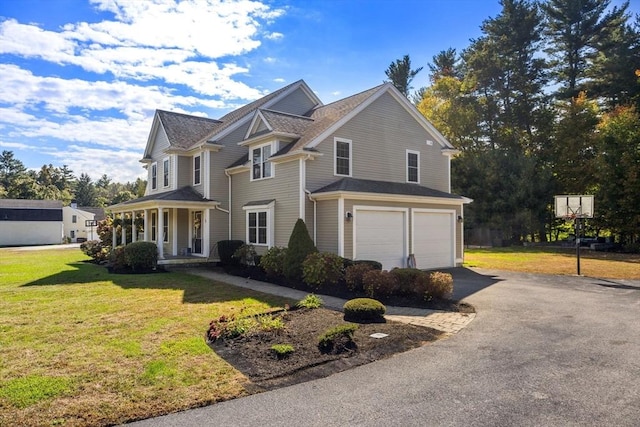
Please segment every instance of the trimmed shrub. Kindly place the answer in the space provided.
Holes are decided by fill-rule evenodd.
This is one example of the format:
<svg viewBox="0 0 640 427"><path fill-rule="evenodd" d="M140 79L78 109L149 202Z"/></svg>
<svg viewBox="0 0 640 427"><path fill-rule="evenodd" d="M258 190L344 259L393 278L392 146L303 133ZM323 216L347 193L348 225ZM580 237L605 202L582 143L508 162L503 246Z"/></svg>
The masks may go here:
<svg viewBox="0 0 640 427"><path fill-rule="evenodd" d="M308 255L303 264L303 281L313 288L318 289L324 285L329 284L335 285L344 278L343 269L343 262L341 257L333 253L327 252L316 252Z"/></svg>
<svg viewBox="0 0 640 427"><path fill-rule="evenodd" d="M314 294L310 294L306 296L296 304L296 307L301 308L313 309L322 307L324 303L322 299L318 296Z"/></svg>
<svg viewBox="0 0 640 427"><path fill-rule="evenodd" d="M347 267L345 273L345 279L348 289L355 292L359 292L364 290L364 282L363 278L364 274L368 272L373 270L373 267L369 264L364 263L360 264L354 264Z"/></svg>
<svg viewBox="0 0 640 427"><path fill-rule="evenodd" d="M256 265L255 261L257 256L254 246L250 244L243 244L236 250L232 256L234 260L242 265L247 266L252 266Z"/></svg>
<svg viewBox="0 0 640 427"><path fill-rule="evenodd" d="M288 247L285 255L283 269L284 276L291 281L298 281L302 280L302 270L303 262L310 253L318 252L308 232L306 225L302 219L298 219L293 229L288 243Z"/></svg>
<svg viewBox="0 0 640 427"><path fill-rule="evenodd" d="M448 273L436 272L431 272L429 275L429 288L427 291L428 295L435 298L439 298L444 299L448 298L452 295L453 291L453 282L452 275Z"/></svg>
<svg viewBox="0 0 640 427"><path fill-rule="evenodd" d="M233 254L245 243L241 240L222 240L217 243L220 262L225 265L232 265L237 264L233 258Z"/></svg>
<svg viewBox="0 0 640 427"><path fill-rule="evenodd" d="M414 295L419 297L424 294L424 290L420 291L419 286L421 277L428 280L428 274L416 268L394 268L390 273L395 277L398 283L396 295L410 296Z"/></svg>
<svg viewBox="0 0 640 427"><path fill-rule="evenodd" d="M385 323L384 315L386 311L386 307L380 302L374 299L368 298L358 298L347 301L343 306L344 314L344 320L347 321L362 323Z"/></svg>
<svg viewBox="0 0 640 427"><path fill-rule="evenodd" d="M355 260L351 262L355 265L358 265L363 264L370 265L373 269L382 271L382 265L380 262L372 260Z"/></svg>
<svg viewBox="0 0 640 427"><path fill-rule="evenodd" d="M115 248L110 252L109 257L109 264L113 272L121 272L125 270L128 266L126 262L125 255L125 246L120 245Z"/></svg>
<svg viewBox="0 0 640 427"><path fill-rule="evenodd" d="M140 241L128 244L124 248L124 257L126 264L130 266L132 270L138 272L155 270L157 266L158 252L156 244L152 242Z"/></svg>
<svg viewBox="0 0 640 427"><path fill-rule="evenodd" d="M271 277L283 276L284 260L286 255L287 249L281 247L273 246L267 250L261 258L259 264L260 267L264 269L267 275Z"/></svg>
<svg viewBox="0 0 640 427"><path fill-rule="evenodd" d="M293 345L289 344L275 344L271 346L271 350L278 360L281 360L289 357L295 351Z"/></svg>
<svg viewBox="0 0 640 427"><path fill-rule="evenodd" d="M398 288L398 282L395 276L387 271L372 270L367 272L363 275L363 286L365 294L371 298L378 297L383 297L397 294Z"/></svg>
<svg viewBox="0 0 640 427"><path fill-rule="evenodd" d="M89 241L85 241L79 246L83 253L90 257L97 263L99 263L108 260L108 248L103 247L102 243L97 240L93 240Z"/></svg>
<svg viewBox="0 0 640 427"><path fill-rule="evenodd" d="M358 326L352 323L347 323L329 329L319 336L318 341L318 348L323 353L331 353L338 354L355 349L356 345L353 340L354 334L358 327Z"/></svg>

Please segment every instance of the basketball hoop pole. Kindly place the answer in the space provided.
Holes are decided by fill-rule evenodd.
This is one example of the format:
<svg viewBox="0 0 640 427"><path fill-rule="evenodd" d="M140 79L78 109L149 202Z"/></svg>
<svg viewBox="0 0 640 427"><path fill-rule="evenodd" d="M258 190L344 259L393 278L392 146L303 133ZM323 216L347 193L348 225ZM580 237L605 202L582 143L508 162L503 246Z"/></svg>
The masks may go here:
<svg viewBox="0 0 640 427"><path fill-rule="evenodd" d="M576 237L576 250L577 270L577 274L579 277L581 273L580 264L580 220L579 216L576 216L574 220L575 233Z"/></svg>

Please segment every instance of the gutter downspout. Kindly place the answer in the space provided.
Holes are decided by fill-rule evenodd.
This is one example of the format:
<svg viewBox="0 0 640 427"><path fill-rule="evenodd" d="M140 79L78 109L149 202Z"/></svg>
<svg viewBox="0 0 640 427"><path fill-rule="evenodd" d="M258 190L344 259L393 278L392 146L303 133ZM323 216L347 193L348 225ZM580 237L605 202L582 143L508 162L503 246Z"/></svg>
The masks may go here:
<svg viewBox="0 0 640 427"><path fill-rule="evenodd" d="M228 214L228 240L231 240L232 232L232 218L231 214L232 198L232 191L231 175L225 170L225 174L228 178L228 200L229 202L228 211L224 211L223 209L219 208L219 209Z"/></svg>
<svg viewBox="0 0 640 427"><path fill-rule="evenodd" d="M314 217L314 222L313 237L314 245L317 244L317 201L311 196L311 192L305 188L304 191L307 194L310 201L313 202L314 208L313 219Z"/></svg>

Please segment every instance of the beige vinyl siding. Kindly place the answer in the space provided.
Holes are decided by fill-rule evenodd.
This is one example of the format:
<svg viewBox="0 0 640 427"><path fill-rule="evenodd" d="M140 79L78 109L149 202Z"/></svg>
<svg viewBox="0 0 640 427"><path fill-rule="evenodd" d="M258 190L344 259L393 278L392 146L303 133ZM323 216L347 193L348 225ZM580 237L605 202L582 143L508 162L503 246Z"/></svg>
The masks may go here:
<svg viewBox="0 0 640 427"><path fill-rule="evenodd" d="M316 245L319 251L338 253L338 225L337 221L338 201L336 200L317 201L317 240ZM314 233L311 229L310 233Z"/></svg>
<svg viewBox="0 0 640 427"><path fill-rule="evenodd" d="M354 212L353 206L369 206L392 207L423 209L431 209L452 210L456 211L455 216L461 215L462 209L462 205L435 204L431 203L408 203L386 202L359 200L345 200L344 205L344 210L342 218L347 211ZM352 258L353 252L353 221L349 222L345 221L344 254L345 258ZM456 221L455 230L456 235L455 250L455 259L462 258L463 250L463 225ZM412 225L410 220L408 221L409 231L409 239L411 239L412 231L411 229ZM411 248L411 241L409 241L409 248ZM412 213L409 210L409 215Z"/></svg>
<svg viewBox="0 0 640 427"><path fill-rule="evenodd" d="M229 236L228 233L228 214L224 212L217 209L210 209L210 219L211 223L210 232L210 245L212 246L221 240L227 240Z"/></svg>
<svg viewBox="0 0 640 427"><path fill-rule="evenodd" d="M297 90L268 108L271 110L285 112L298 115L302 115L310 111L315 105L313 101L308 97L302 89L298 88Z"/></svg>
<svg viewBox="0 0 640 427"><path fill-rule="evenodd" d="M435 141L431 147L426 144L427 139L436 141L391 95L385 93L362 111L315 147L323 156L308 162L307 173L307 188L313 191L341 178L334 175L334 137L352 140L352 178L399 182L406 183L406 149L420 152L420 185L442 191L449 192L448 171L448 158L441 153L441 146Z"/></svg>
<svg viewBox="0 0 640 427"><path fill-rule="evenodd" d="M193 182L192 175L192 166L193 158L190 156L177 156L177 166L175 172L177 175L177 187L181 188L185 186L192 186ZM202 185L195 187L200 193L202 193L201 189Z"/></svg>
<svg viewBox="0 0 640 427"><path fill-rule="evenodd" d="M249 125L248 122L215 143L225 145L220 151L210 153L211 161L209 166L210 170L210 198L220 202L223 209L228 209L228 179L225 173L225 169L238 160L242 155L246 155L248 151L246 147L241 147L236 144L242 141Z"/></svg>
<svg viewBox="0 0 640 427"><path fill-rule="evenodd" d="M232 176L233 195L232 204L233 213L232 238L246 241L246 212L242 207L248 203L252 202L275 199L274 215L275 214L274 246L287 246L291 232L299 216L299 178L299 163L295 161L275 165L273 178L254 181L250 181L248 172L236 174Z"/></svg>

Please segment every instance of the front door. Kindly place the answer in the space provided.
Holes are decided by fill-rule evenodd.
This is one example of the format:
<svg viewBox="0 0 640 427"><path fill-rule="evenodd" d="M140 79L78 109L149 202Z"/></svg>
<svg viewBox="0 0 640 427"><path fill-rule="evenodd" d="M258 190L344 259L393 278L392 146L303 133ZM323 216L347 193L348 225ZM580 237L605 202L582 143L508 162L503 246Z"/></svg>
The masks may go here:
<svg viewBox="0 0 640 427"><path fill-rule="evenodd" d="M202 254L202 211L194 211L192 214L193 233L192 252L195 254Z"/></svg>

